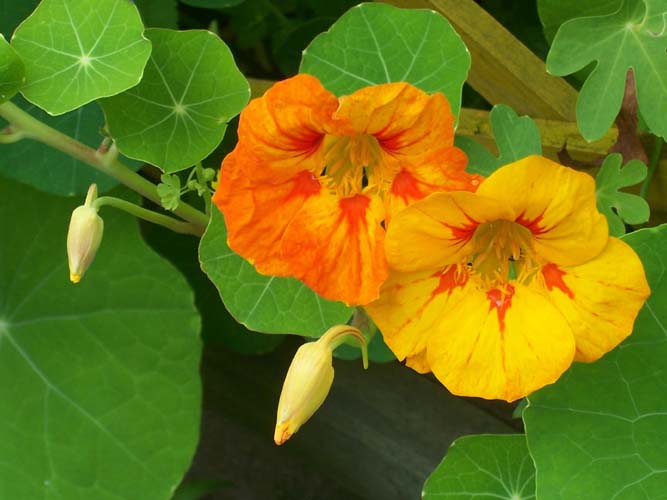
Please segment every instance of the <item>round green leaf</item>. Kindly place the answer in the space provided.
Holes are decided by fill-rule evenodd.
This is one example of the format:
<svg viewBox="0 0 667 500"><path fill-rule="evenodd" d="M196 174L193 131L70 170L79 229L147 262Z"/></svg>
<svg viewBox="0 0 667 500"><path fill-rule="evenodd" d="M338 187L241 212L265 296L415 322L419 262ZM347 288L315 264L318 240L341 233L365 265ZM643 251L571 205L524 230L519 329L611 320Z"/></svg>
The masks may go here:
<svg viewBox="0 0 667 500"><path fill-rule="evenodd" d="M119 212L102 209L106 230L97 258L79 285L70 284L64 247L69 217L75 205L71 200L41 194L25 186L0 179L0 226L2 233L0 268L0 417L0 499L23 499L168 500L189 466L197 443L202 388L197 374L200 356L199 321L192 295L183 277L142 243L135 220Z"/></svg>
<svg viewBox="0 0 667 500"><path fill-rule="evenodd" d="M145 34L153 43L153 50L143 78L139 85L121 94L101 101L108 123L109 129L119 148L125 155L157 165L167 172L173 172L189 167L206 157L222 140L229 120L239 113L248 102L250 93L248 82L237 68L228 47L213 33L201 30L179 32L165 29L148 29Z"/></svg>
<svg viewBox="0 0 667 500"><path fill-rule="evenodd" d="M432 10L399 9L386 4L374 3L363 3L349 10L325 33L318 36L303 53L300 71L316 76L328 90L337 95L345 95L365 86L391 82L408 82L429 93L442 92L449 100L453 113L457 117L460 108L462 87L470 67L470 55L462 40L445 18Z"/></svg>
<svg viewBox="0 0 667 500"><path fill-rule="evenodd" d="M525 435L475 435L458 438L450 447L445 458L426 481L422 495L423 500L434 500L444 498L455 500L524 500L535 499L535 470L526 445Z"/></svg>
<svg viewBox="0 0 667 500"><path fill-rule="evenodd" d="M16 30L12 38L12 44L25 63L27 83L21 90L24 97L54 116L70 111L98 98L116 94L136 85L141 79L143 70L151 50L150 42L143 37L143 25L136 6L127 0L43 0L37 8Z"/></svg>
<svg viewBox="0 0 667 500"><path fill-rule="evenodd" d="M23 63L16 52L5 39L0 32L0 104L15 95L23 84L25 80L25 68Z"/></svg>
<svg viewBox="0 0 667 500"><path fill-rule="evenodd" d="M107 191L118 184L116 180L86 164L39 142L25 139L15 143L0 145L0 175L14 179L50 193L67 196L86 194L90 183L97 183L99 192ZM50 126L91 147L97 148L102 139L100 131L104 124L104 117L98 104L93 102L68 113L55 117L49 115L17 95L12 101L33 116ZM138 170L142 164L133 160L121 159L131 170ZM0 117L0 129L8 124Z"/></svg>
<svg viewBox="0 0 667 500"><path fill-rule="evenodd" d="M667 481L667 455L664 450L667 439L667 371L664 366L667 355L667 276L665 272L667 265L667 224L659 227L637 231L623 238L639 255L643 263L651 290L651 296L636 319L633 333L617 348L592 364L576 364L556 383L529 396L529 405L523 413L529 449L537 467L537 495L540 500L567 500L583 498L591 500L664 498ZM619 262L617 272L623 273L623 262Z"/></svg>
<svg viewBox="0 0 667 500"><path fill-rule="evenodd" d="M319 338L328 328L337 324L344 324L350 318L352 310L344 304L325 300L316 294L300 281L290 278L268 276L259 274L250 263L232 251L227 244L227 233L222 214L214 208L206 233L201 241L199 252L201 267L216 286L225 305L236 320L252 330L268 333L289 333Z"/></svg>

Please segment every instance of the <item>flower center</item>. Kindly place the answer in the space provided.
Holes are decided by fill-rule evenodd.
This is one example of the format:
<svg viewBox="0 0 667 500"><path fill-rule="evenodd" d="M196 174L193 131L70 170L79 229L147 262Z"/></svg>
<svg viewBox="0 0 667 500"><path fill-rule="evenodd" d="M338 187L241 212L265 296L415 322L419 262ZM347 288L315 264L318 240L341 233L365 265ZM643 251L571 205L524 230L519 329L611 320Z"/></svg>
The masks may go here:
<svg viewBox="0 0 667 500"><path fill-rule="evenodd" d="M499 220L480 224L475 231L473 238L475 245L475 250L469 262L472 267L472 272L480 277L486 285L497 286L515 279L524 283L530 280L539 267L535 259L532 243L532 234L529 229L513 221Z"/></svg>
<svg viewBox="0 0 667 500"><path fill-rule="evenodd" d="M360 193L368 186L375 187L390 183L391 179L391 168L387 166L383 155L383 151L378 141L374 136L365 134L357 134L352 136L341 136L327 135L324 139L324 152L325 168L322 174L329 179L327 187L341 196L345 197Z"/></svg>

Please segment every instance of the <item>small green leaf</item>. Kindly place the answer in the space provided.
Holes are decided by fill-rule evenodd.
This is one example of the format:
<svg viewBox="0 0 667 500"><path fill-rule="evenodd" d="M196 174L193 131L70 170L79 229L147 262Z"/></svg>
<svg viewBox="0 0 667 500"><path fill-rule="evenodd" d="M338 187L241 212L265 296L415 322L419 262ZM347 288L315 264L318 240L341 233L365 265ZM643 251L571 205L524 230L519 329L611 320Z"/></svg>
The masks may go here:
<svg viewBox="0 0 667 500"><path fill-rule="evenodd" d="M382 3L363 3L349 10L325 33L318 36L303 53L300 72L316 76L328 90L337 95L345 95L365 86L391 82L408 82L429 93L442 92L449 100L454 116L458 116L460 108L462 87L470 67L470 56L462 40L445 18L432 10L401 9Z"/></svg>
<svg viewBox="0 0 667 500"><path fill-rule="evenodd" d="M115 179L72 157L55 149L38 142L26 139L15 143L0 145L0 175L14 179L31 185L42 191L64 196L85 195L91 183L97 183L99 192L104 192L119 184ZM104 117L98 104L93 102L68 113L55 117L49 115L36 106L32 105L17 95L12 102L34 117L61 132L93 148L97 148L103 139L100 130L104 124ZM121 157L121 161L132 170L139 170L141 163ZM8 124L0 117L0 129Z"/></svg>
<svg viewBox="0 0 667 500"><path fill-rule="evenodd" d="M175 210L178 206L180 202L181 188L180 178L177 175L163 174L161 176L161 182L157 187L157 192L160 197L161 205L167 210Z"/></svg>
<svg viewBox="0 0 667 500"><path fill-rule="evenodd" d="M423 500L434 500L444 498L455 500L523 500L535 499L535 470L527 448L525 436L521 435L476 435L459 438L451 445L444 459L427 480L422 495Z"/></svg>
<svg viewBox="0 0 667 500"><path fill-rule="evenodd" d="M25 66L14 49L13 49L0 32L0 104L9 99L18 92L19 88L25 83Z"/></svg>
<svg viewBox="0 0 667 500"><path fill-rule="evenodd" d="M617 236L625 235L625 224L640 224L649 221L650 208L646 200L637 195L619 191L623 188L638 184L646 178L647 168L640 160L632 160L622 167L622 155L617 153L606 157L596 177L597 209L606 216L609 226L610 235Z"/></svg>
<svg viewBox="0 0 667 500"><path fill-rule="evenodd" d="M252 330L268 333L288 333L314 337L318 337L333 325L346 323L353 310L341 303L328 301L320 297L297 279L260 275L251 264L231 250L227 244L227 233L222 214L214 208L206 233L201 241L199 252L201 267L216 286L225 305L236 320Z"/></svg>
<svg viewBox="0 0 667 500"><path fill-rule="evenodd" d="M632 246L642 260L652 294L636 319L633 333L618 347L593 364L575 363L559 381L529 396L529 405L523 413L528 444L537 469L537 495L540 500L563 500L656 499L664 497L667 480L667 455L664 450L667 439L667 371L664 366L667 355L667 275L664 271L667 267L667 224L656 228L638 230L624 237L624 241ZM617 272L623 273L623 262L619 262Z"/></svg>
<svg viewBox="0 0 667 500"><path fill-rule="evenodd" d="M82 202L46 195L27 187L0 179L0 225L2 232L0 267L0 422L0 495L4 499L164 500L169 498L189 467L197 442L201 407L199 317L184 277L142 243L135 219L117 211L102 209L106 231L97 257L80 284L70 284L64 247L71 210Z"/></svg>
<svg viewBox="0 0 667 500"><path fill-rule="evenodd" d="M595 68L589 75L581 89L577 103L577 121L583 137L590 141L598 139L611 127L620 109L624 93L628 68L633 68L639 110L653 133L667 138L667 119L663 110L667 104L667 29L665 25L666 8L662 0L624 0L619 9L611 15L587 17L572 19L564 23L557 32L547 59L547 68L553 75L562 76L571 74L597 61Z"/></svg>
<svg viewBox="0 0 667 500"><path fill-rule="evenodd" d="M490 123L498 148L499 154L496 158L481 145L472 139L465 137L456 137L455 144L466 152L469 160L467 170L472 173L488 176L501 166L534 154L538 155L542 154L541 140L539 130L533 120L527 116L519 117L508 105L495 105L490 114Z"/></svg>
<svg viewBox="0 0 667 500"><path fill-rule="evenodd" d="M16 30L11 41L26 66L26 84L21 90L25 98L55 116L70 111L98 98L116 94L136 85L140 80L151 49L150 42L142 36L143 26L137 9L132 2L125 0L83 0L75 3L70 0L43 0L37 8Z"/></svg>
<svg viewBox="0 0 667 500"><path fill-rule="evenodd" d="M148 29L145 34L153 43L153 51L140 84L124 93L101 101L108 123L109 130L119 148L125 155L157 165L167 172L174 172L192 166L212 152L224 136L228 121L240 112L248 101L250 92L248 83L236 66L229 48L214 34L205 30L177 31L161 29Z"/></svg>

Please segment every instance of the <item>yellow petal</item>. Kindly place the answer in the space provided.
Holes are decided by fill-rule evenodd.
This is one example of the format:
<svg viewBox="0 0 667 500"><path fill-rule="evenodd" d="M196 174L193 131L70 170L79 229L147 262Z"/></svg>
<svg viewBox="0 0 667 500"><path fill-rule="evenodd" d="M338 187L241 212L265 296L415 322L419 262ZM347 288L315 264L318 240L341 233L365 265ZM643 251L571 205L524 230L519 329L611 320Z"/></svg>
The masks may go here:
<svg viewBox="0 0 667 500"><path fill-rule="evenodd" d="M590 175L563 166L540 156L531 156L500 168L481 184L476 193L498 200L512 212L512 218L530 229L535 237L534 244L536 252L548 261L560 266L578 265L598 255L606 245L609 236L606 218L596 210L595 182Z"/></svg>
<svg viewBox="0 0 667 500"><path fill-rule="evenodd" d="M402 210L393 218L388 228L386 243L386 253L390 267L402 272L410 272L424 270L436 271L450 264L458 264L472 253L473 248L472 235L479 224L491 220L506 219L511 216L501 204L492 199L467 192L453 192L449 193L435 193Z"/></svg>
<svg viewBox="0 0 667 500"><path fill-rule="evenodd" d="M644 273L641 261L632 248L622 241L615 238L610 238L606 247L598 257L580 266L559 268L552 264L542 267L542 275L553 303L569 321L576 341L576 359L582 361L594 361L616 346L631 333L635 319L650 291Z"/></svg>

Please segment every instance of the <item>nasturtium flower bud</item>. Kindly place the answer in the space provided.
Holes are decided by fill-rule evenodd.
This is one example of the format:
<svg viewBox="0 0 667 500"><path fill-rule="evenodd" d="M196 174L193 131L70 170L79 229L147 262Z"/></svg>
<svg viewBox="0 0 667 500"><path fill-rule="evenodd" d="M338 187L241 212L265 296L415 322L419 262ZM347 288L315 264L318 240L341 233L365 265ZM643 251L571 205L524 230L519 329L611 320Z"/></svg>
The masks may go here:
<svg viewBox="0 0 667 500"><path fill-rule="evenodd" d="M304 344L297 351L288 370L282 389L277 412L277 419L274 437L275 444L281 445L286 441L313 415L326 399L334 379L334 369L332 365L333 350L345 341L346 336L351 335L359 342L363 357L364 368L368 367L366 340L359 330L349 325L339 325L331 328L317 341Z"/></svg>
<svg viewBox="0 0 667 500"><path fill-rule="evenodd" d="M97 197L97 186L93 183L89 188L85 203L74 210L71 216L67 238L67 248L70 276L70 280L74 283L78 283L92 262L100 245L103 233L103 221L97 212L98 210L93 203Z"/></svg>

